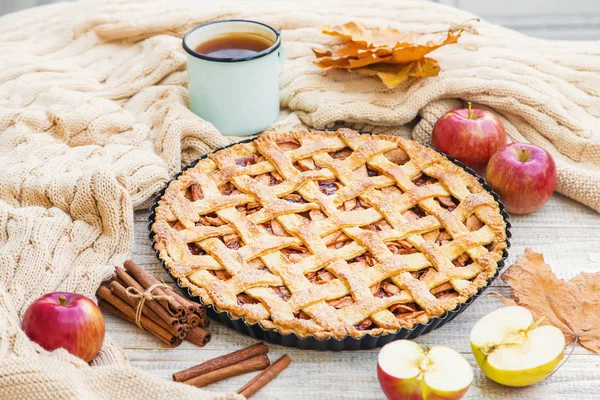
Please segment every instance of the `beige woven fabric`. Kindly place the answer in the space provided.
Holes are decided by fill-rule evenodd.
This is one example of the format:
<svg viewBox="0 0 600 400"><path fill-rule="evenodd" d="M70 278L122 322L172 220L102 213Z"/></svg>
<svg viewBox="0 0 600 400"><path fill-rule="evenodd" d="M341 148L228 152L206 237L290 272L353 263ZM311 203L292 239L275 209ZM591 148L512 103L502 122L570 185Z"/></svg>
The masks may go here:
<svg viewBox="0 0 600 400"><path fill-rule="evenodd" d="M439 77L410 81L391 91L376 79L342 71L325 72L314 67L310 47L331 42L317 30L318 26L360 20L369 25L392 25L402 30L439 31L473 17L469 14L433 3L393 0L266 2L166 1L84 1L37 8L0 17L0 399L141 398L214 398L208 392L148 377L128 366L123 352L108 343L91 367L62 351L48 353L29 341L20 329L20 316L31 302L44 293L57 290L77 291L92 298L99 283L129 255L133 234L132 209L146 207L153 194L185 163L232 141L187 110L186 61L180 39L186 31L199 23L226 18L256 19L281 29L288 58L281 80L282 126L332 127L341 120L351 127L409 136L427 144L434 121L447 110L461 105L464 98L499 112L512 140L532 142L551 151L559 167L559 191L600 211L600 44L596 42L546 42L482 22L477 24L480 36L464 35L460 45L447 46L433 54L443 67Z"/></svg>

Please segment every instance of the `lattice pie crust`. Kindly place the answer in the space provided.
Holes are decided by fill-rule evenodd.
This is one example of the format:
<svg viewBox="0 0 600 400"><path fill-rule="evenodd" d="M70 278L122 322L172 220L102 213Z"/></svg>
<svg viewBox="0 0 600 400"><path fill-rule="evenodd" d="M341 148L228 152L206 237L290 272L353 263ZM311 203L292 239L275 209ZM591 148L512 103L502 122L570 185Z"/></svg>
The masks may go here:
<svg viewBox="0 0 600 400"><path fill-rule="evenodd" d="M506 228L497 203L474 177L438 153L415 142L392 136L358 134L354 131L341 129L335 132L291 132L267 134L249 143L236 145L209 155L169 184L156 210L156 220L152 227L159 256L173 275L206 303L237 318L285 333L324 338L390 333L442 315L468 299L494 275L506 244Z"/></svg>

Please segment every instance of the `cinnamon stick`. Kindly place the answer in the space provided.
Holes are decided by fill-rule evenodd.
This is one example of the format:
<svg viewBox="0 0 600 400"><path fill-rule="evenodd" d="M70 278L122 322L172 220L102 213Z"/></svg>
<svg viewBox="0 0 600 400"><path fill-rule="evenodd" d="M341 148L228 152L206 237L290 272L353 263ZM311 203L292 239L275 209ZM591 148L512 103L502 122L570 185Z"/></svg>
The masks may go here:
<svg viewBox="0 0 600 400"><path fill-rule="evenodd" d="M187 324L191 327L194 328L200 326L200 325L202 321L200 317L196 314L190 314L187 320Z"/></svg>
<svg viewBox="0 0 600 400"><path fill-rule="evenodd" d="M270 362L267 355L263 354L252 358L247 359L235 364L206 373L184 381L185 384L191 385L197 387L202 387L214 382L220 381L224 379L250 372L263 369L269 366Z"/></svg>
<svg viewBox="0 0 600 400"><path fill-rule="evenodd" d="M185 339L194 344L200 347L205 346L209 342L211 338L211 334L207 331L199 327L194 327L185 335Z"/></svg>
<svg viewBox="0 0 600 400"><path fill-rule="evenodd" d="M170 296L185 309L187 313L193 313L197 314L201 318L206 318L206 311L205 307L201 304L194 302L179 294L174 291L170 288L162 288L162 291L169 296ZM145 279L147 279L150 285L162 283L155 277L136 264L132 260L128 260L125 264L125 268L132 268L132 271L137 270L141 274L145 275ZM185 312L183 316L185 318Z"/></svg>
<svg viewBox="0 0 600 400"><path fill-rule="evenodd" d="M190 301L190 300L176 293L171 289L164 289L168 296L169 295L175 297L179 303L183 305L186 309L188 313L196 314L202 318L206 317L206 312L205 307L198 303Z"/></svg>
<svg viewBox="0 0 600 400"><path fill-rule="evenodd" d="M176 373L173 374L173 380L177 382L183 382L203 374L232 365L256 356L267 354L269 350L268 346L261 342L243 349L218 357Z"/></svg>
<svg viewBox="0 0 600 400"><path fill-rule="evenodd" d="M100 286L97 293L98 297L104 301L102 302L106 309L116 315L135 324L135 309L115 295L105 286ZM146 316L142 315L140 321L142 327L164 342L170 345L180 344L181 340L177 336L172 334Z"/></svg>
<svg viewBox="0 0 600 400"><path fill-rule="evenodd" d="M146 301L143 306L142 310L142 314L149 318L169 332L182 338L182 334L185 335L184 325L180 324L178 320L174 318L175 323L173 324L166 321L153 310L150 307L149 301ZM130 297L125 288L120 283L113 281L108 284L108 287L115 295L135 309L137 306L140 300L135 298ZM159 307L167 316L168 314L160 305Z"/></svg>
<svg viewBox="0 0 600 400"><path fill-rule="evenodd" d="M110 282L114 281L120 284L124 287L128 287L128 285L120 278L116 272L117 272L118 267L115 268L115 273L111 279L108 281Z"/></svg>
<svg viewBox="0 0 600 400"><path fill-rule="evenodd" d="M237 393L242 395L248 399L276 377L280 373L286 368L288 367L291 362L290 357L286 354L280 358L260 373L240 389Z"/></svg>
<svg viewBox="0 0 600 400"><path fill-rule="evenodd" d="M155 329L142 320L141 322L145 329L160 340L165 343L169 345L173 346L177 345L181 343L181 339L176 336L171 334L162 328L158 327L160 329ZM103 309L110 312L116 316L122 319L130 322L135 324L135 319L124 313L107 301L101 298L98 301L98 305Z"/></svg>
<svg viewBox="0 0 600 400"><path fill-rule="evenodd" d="M144 304L144 308L148 307L158 315L161 319L169 324L174 325L180 324L179 319L171 315L159 302L155 301L148 301ZM132 287L136 289L140 292L147 290L130 275L126 271L119 267L116 267L115 271L117 278L124 282L123 286L128 287ZM153 293L158 295L158 290L155 290Z"/></svg>
<svg viewBox="0 0 600 400"><path fill-rule="evenodd" d="M204 328L208 328L210 324L210 320L208 316L206 316L201 319L201 323L200 326Z"/></svg>
<svg viewBox="0 0 600 400"><path fill-rule="evenodd" d="M208 328L208 327L210 324L210 320L207 315L203 317L200 317L200 318L199 322L197 326L199 326L203 328ZM188 324L191 321L195 322L195 320L190 314L190 318L188 318ZM196 314L191 314L194 315L198 315Z"/></svg>
<svg viewBox="0 0 600 400"><path fill-rule="evenodd" d="M199 317L203 319L207 319L207 316L206 307L200 304L196 304L196 313Z"/></svg>
<svg viewBox="0 0 600 400"><path fill-rule="evenodd" d="M131 275L136 280L146 289L155 284L162 283L130 259L123 264L125 268ZM172 315L179 318L185 314L186 310L174 296L169 293L170 298L167 300L159 300L163 307ZM156 288L154 292L157 295L167 296L167 293L164 292L162 288Z"/></svg>
<svg viewBox="0 0 600 400"><path fill-rule="evenodd" d="M177 293L170 288L163 288L162 290L169 296L173 297L188 313L193 313L197 314L200 318L204 318L206 315L206 310L204 306L198 303L191 301L185 297ZM147 277L151 284L155 284L162 283L157 278L150 274L145 271L138 266L142 272L147 274ZM127 263L131 262L136 265L131 259L124 264L127 269ZM132 264L129 266L135 268Z"/></svg>

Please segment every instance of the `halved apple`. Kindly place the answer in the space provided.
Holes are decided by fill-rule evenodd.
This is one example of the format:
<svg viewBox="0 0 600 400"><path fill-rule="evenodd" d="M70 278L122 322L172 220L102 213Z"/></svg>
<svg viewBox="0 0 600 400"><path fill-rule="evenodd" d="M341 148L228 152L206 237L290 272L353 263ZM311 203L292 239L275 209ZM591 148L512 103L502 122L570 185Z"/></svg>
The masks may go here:
<svg viewBox="0 0 600 400"><path fill-rule="evenodd" d="M501 308L485 316L478 321L473 328L470 335L470 340L473 353L478 364L485 375L492 380L503 385L520 387L536 383L547 377L556 367L564 355L565 339L563 333L556 327L549 325L539 326L534 321L531 312L525 308L517 306L510 306Z"/></svg>
<svg viewBox="0 0 600 400"><path fill-rule="evenodd" d="M388 344L381 349L378 358L378 378L384 393L389 400L457 400L463 397L468 390L473 379L473 370L469 363L457 352L449 348L440 346L428 348L407 340L400 340Z"/></svg>

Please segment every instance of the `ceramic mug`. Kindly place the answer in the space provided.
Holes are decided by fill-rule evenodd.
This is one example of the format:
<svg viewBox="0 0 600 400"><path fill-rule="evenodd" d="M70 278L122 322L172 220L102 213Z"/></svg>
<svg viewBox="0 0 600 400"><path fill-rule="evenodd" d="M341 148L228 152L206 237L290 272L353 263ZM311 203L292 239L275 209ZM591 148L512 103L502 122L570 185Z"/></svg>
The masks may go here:
<svg viewBox="0 0 600 400"><path fill-rule="evenodd" d="M255 21L239 20L227 20L207 23L194 28L187 33L183 40L183 47L187 53L190 101L190 109L198 116L210 122L224 135L250 135L263 131L278 119L279 111L279 75L283 67L285 56L279 32L267 25ZM239 58L218 58L199 53L194 50L198 45L216 37L235 32L257 34L266 38L273 43L270 47L249 57Z"/></svg>

